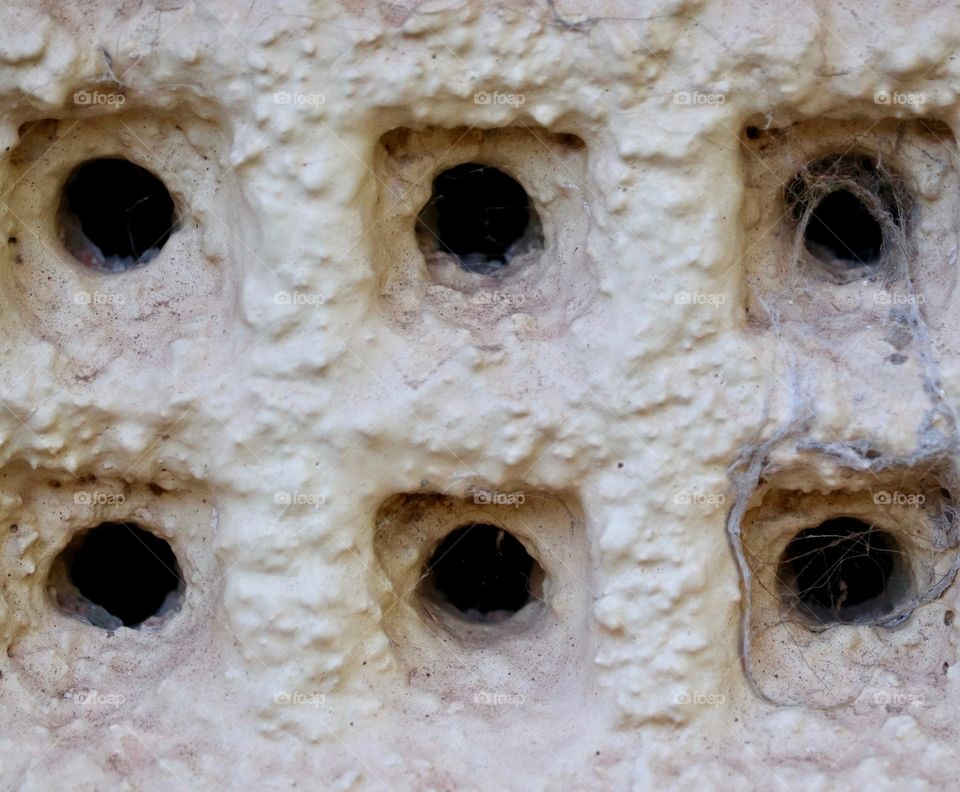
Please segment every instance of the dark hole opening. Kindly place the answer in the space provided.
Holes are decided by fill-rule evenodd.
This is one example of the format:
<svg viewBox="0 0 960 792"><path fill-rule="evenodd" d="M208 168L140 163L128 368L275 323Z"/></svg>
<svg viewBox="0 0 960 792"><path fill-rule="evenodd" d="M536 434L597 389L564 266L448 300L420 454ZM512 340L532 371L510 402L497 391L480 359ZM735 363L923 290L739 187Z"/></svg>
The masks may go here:
<svg viewBox="0 0 960 792"><path fill-rule="evenodd" d="M476 163L466 163L443 172L434 179L432 197L417 220L423 247L441 250L455 257L467 271L488 274L506 266L515 256L543 245L538 219L525 190L516 180L496 168Z"/></svg>
<svg viewBox="0 0 960 792"><path fill-rule="evenodd" d="M806 219L803 242L809 253L843 277L856 276L856 270L864 266L876 268L895 239L891 236L904 233L904 223L909 216L912 200L896 173L880 165L873 157L866 155L831 155L810 163L787 184L785 192L786 205L796 222Z"/></svg>
<svg viewBox="0 0 960 792"><path fill-rule="evenodd" d="M520 541L504 530L492 525L473 523L456 529L440 542L428 564L429 583L437 599L454 607L468 618L496 621L518 611L535 598L533 590L542 571Z"/></svg>
<svg viewBox="0 0 960 792"><path fill-rule="evenodd" d="M858 197L846 190L837 190L824 197L813 210L806 227L804 240L807 250L819 258L844 262L852 266L876 263L880 257L883 240L883 230L880 223Z"/></svg>
<svg viewBox="0 0 960 792"><path fill-rule="evenodd" d="M169 543L134 524L108 522L100 525L77 537L64 553L63 559L67 578L79 594L79 598L67 591L60 591L60 606L94 625L111 629L120 626L135 627L154 616L160 616L178 607L183 585L182 575L175 555Z"/></svg>
<svg viewBox="0 0 960 792"><path fill-rule="evenodd" d="M789 543L780 562L780 580L787 586L789 594L800 610L820 623L861 623L875 620L892 613L907 593L910 585L909 574L904 556L895 538L889 533L852 517L838 517L800 532Z"/></svg>
<svg viewBox="0 0 960 792"><path fill-rule="evenodd" d="M95 270L113 272L126 270L154 259L177 226L174 201L164 184L149 171L125 159L105 158L85 162L75 169L65 184L58 216L59 233L65 247L78 261Z"/></svg>

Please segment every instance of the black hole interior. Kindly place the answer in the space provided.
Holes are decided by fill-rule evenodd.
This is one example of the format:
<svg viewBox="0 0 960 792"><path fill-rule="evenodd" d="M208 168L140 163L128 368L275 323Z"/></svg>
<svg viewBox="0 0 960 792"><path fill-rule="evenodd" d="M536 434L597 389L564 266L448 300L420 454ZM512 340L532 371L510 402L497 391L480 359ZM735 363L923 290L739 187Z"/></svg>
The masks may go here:
<svg viewBox="0 0 960 792"><path fill-rule="evenodd" d="M447 603L469 618L491 619L491 615L507 615L520 611L533 597L531 590L531 578L541 569L519 540L504 530L492 525L473 523L457 528L439 543L428 564L428 573L431 586L439 600Z"/></svg>
<svg viewBox="0 0 960 792"><path fill-rule="evenodd" d="M169 594L182 590L182 575L175 555L168 542L132 523L107 522L79 535L64 553L67 575L83 599L71 605L86 620L98 626L116 627L116 620L129 627L134 627L170 608Z"/></svg>
<svg viewBox="0 0 960 792"><path fill-rule="evenodd" d="M835 259L853 266L876 263L880 257L883 240L883 231L881 225L867 207L852 193L846 190L837 190L824 197L813 210L806 228L804 240L807 250L819 258Z"/></svg>
<svg viewBox="0 0 960 792"><path fill-rule="evenodd" d="M60 236L67 250L81 263L99 271L122 271L150 260L156 256L176 227L175 204L170 194L162 182L146 169L124 159L104 158L87 161L75 169L65 184L58 219Z"/></svg>
<svg viewBox="0 0 960 792"><path fill-rule="evenodd" d="M432 197L417 220L429 244L456 257L464 268L470 271L488 273L507 265L515 255L543 244L536 213L523 186L511 177L494 167L475 163L466 163L443 172L434 179Z"/></svg>
<svg viewBox="0 0 960 792"><path fill-rule="evenodd" d="M796 222L807 218L803 239L806 249L818 260L842 271L880 264L886 243L892 242L884 235L903 232L903 222L911 204L910 196L900 185L900 179L892 172L880 167L872 157L864 155L831 155L811 163L791 180L785 191L786 204Z"/></svg>
<svg viewBox="0 0 960 792"><path fill-rule="evenodd" d="M893 612L909 589L909 575L905 558L895 538L889 533L852 517L838 517L826 521L818 526L801 531L789 543L780 562L780 578L788 587L790 596L807 615L822 623L861 623L875 620Z"/></svg>

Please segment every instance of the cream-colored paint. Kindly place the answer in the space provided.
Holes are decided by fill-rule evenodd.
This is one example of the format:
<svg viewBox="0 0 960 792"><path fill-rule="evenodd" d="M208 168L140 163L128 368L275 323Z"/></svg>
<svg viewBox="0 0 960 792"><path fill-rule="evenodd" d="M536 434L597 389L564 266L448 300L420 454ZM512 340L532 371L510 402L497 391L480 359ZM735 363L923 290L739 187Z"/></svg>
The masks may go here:
<svg viewBox="0 0 960 792"><path fill-rule="evenodd" d="M0 8L0 197L5 249L0 275L0 417L0 564L0 777L16 789L382 789L918 788L956 784L957 626L943 623L958 596L954 585L892 633L869 627L837 627L805 645L752 655L809 688L804 654L829 661L844 685L840 706L774 704L757 694L739 654L747 592L727 530L771 549L797 521L764 519L767 489L804 493L813 515L902 479L952 488L960 380L956 283L958 10L954 3L709 2L705 0L489 2L56 2L34 1ZM482 491L527 494L522 506L484 505L494 521L513 522L547 569L548 605L513 647L510 624L490 652L438 624L418 625L416 600L388 613L391 587L407 598L410 569L384 564L381 512L394 496L443 493L423 519L433 530ZM804 271L782 209L781 182L812 152L863 139L868 150L894 156L920 207L908 282L896 282L907 313L893 317L871 284L827 285ZM419 258L413 223L439 164L484 155L527 183L543 223L546 251L501 284L474 281ZM186 602L155 629L102 631L57 610L48 590L48 569L73 532L104 519L135 518L172 541L186 573ZM83 158L120 153L161 175L180 206L182 228L149 266L115 276L86 272L60 247L54 222L62 178ZM744 134L748 125L787 132L765 152ZM124 502L91 508L76 494L124 493ZM937 122L935 139L916 135L916 117ZM399 159L383 142L410 129ZM522 680L505 682L511 654ZM76 91L108 98L78 105Z"/></svg>

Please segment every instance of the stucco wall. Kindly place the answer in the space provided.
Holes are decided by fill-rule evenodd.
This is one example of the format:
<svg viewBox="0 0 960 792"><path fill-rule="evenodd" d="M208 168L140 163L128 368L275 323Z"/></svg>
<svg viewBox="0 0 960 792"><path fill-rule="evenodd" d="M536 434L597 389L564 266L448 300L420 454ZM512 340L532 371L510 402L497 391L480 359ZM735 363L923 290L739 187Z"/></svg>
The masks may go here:
<svg viewBox="0 0 960 792"><path fill-rule="evenodd" d="M21 789L330 789L919 788L956 782L957 687L955 405L960 395L957 148L960 13L953 3L710 2L601 0L536 2L33 2L0 7L0 221L5 241L0 276L0 767L4 786ZM887 622L816 625L787 613L777 564L796 532L838 515L854 516L896 535L909 585ZM159 177L177 205L177 227L153 261L120 273L86 267L68 253L58 215L64 182L81 161L122 156ZM467 161L498 167L526 188L543 236L497 275L474 275L423 248L416 222L439 172ZM171 543L183 581L176 603L139 627L105 627L68 597L62 553L86 528L129 520ZM851 153L869 157L892 182L881 264L834 278L802 242L808 215L792 211L783 188L812 161ZM437 541L463 522L489 523L515 536L543 570L534 601L514 616L472 625L427 596L424 565Z"/></svg>

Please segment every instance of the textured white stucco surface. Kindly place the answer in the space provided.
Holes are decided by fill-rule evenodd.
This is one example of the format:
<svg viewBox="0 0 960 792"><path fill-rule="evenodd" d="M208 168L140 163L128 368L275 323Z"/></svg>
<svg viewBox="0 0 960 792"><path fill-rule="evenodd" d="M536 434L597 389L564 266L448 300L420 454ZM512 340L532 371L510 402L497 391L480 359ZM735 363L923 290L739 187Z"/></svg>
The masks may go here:
<svg viewBox="0 0 960 792"><path fill-rule="evenodd" d="M729 532L769 563L806 516L873 507L875 490L953 491L959 371L956 275L960 8L937 2L471 2L467 0L302 2L29 2L0 6L0 220L4 243L0 289L0 783L12 789L833 789L922 789L957 784L958 691L956 586L921 604L897 630L854 625L800 633L771 617L761 574L745 582ZM782 184L810 158L858 148L892 161L917 203L905 250L910 274L887 282L826 283L804 270L782 199ZM100 630L57 609L47 587L52 563L76 531L109 519L135 519L172 543L185 574L184 605L155 628ZM471 279L423 260L413 226L440 169L479 158L509 172L527 188L543 224L545 248L500 280ZM60 245L55 218L63 178L85 158L122 155L162 177L177 202L182 226L149 265L114 275L84 270ZM427 616L415 587L425 542L477 513L520 536L547 572L541 609L474 636ZM917 533L930 569L949 566L951 540ZM477 491L526 494L522 505L475 504ZM77 103L76 91L124 97L109 104Z"/></svg>

